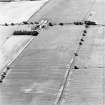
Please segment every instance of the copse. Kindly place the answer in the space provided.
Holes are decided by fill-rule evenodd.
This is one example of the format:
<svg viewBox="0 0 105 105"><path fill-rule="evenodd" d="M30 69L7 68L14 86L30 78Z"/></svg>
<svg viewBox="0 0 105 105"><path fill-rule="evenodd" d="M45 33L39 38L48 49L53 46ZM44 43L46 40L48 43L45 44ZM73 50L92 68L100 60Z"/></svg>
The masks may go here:
<svg viewBox="0 0 105 105"><path fill-rule="evenodd" d="M23 21L23 24L28 24L28 22L27 21Z"/></svg>
<svg viewBox="0 0 105 105"><path fill-rule="evenodd" d="M84 23L87 25L97 25L96 22L92 21L85 21Z"/></svg>
<svg viewBox="0 0 105 105"><path fill-rule="evenodd" d="M12 26L16 24L12 23L11 23Z"/></svg>
<svg viewBox="0 0 105 105"><path fill-rule="evenodd" d="M36 31L23 31L19 30L21 31L14 31L13 35L28 35L37 36L39 33Z"/></svg>

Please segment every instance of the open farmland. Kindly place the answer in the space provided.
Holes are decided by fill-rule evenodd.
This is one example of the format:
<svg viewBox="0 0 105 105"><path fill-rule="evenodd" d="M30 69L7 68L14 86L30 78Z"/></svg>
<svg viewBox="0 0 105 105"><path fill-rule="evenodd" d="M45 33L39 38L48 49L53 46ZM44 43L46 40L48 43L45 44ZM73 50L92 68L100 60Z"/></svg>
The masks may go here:
<svg viewBox="0 0 105 105"><path fill-rule="evenodd" d="M28 21L29 22L39 21L43 19L47 19L53 23L68 23L76 21L86 20L91 19L89 20L94 21L98 24L104 24L102 25L94 25L88 27L88 28L83 25L76 25L72 24L66 25L57 25L41 30L39 35L33 39L33 40L30 44L19 56L10 66L10 70L8 74L3 83L0 84L0 105L105 105L105 88L104 84L105 72L105 58L104 60L105 52L105 26L104 28L105 20L105 4L104 0L51 0L39 11L31 16ZM9 27L5 27L1 26L2 30L0 32L8 33L7 37L12 32L17 29L17 26ZM7 46L8 41L18 43L13 41L15 39L9 39L11 40L5 41L6 37L2 35L0 40L4 40L5 42L1 43L1 48L3 45ZM25 29L29 30L30 26L23 26L18 26L18 29ZM21 40L24 38L28 39L29 37L20 36L15 38ZM11 49L14 50L14 45ZM85 31L85 37L83 35ZM14 38L14 36L10 37ZM2 62L1 58L0 62ZM77 52L77 54L74 53ZM20 44L21 47L21 43Z"/></svg>

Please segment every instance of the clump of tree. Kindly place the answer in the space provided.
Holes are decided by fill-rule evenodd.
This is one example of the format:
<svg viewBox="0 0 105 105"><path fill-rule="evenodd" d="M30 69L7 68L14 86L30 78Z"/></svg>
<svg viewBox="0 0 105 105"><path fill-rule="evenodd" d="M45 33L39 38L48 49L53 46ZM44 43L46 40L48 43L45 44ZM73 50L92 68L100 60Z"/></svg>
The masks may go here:
<svg viewBox="0 0 105 105"><path fill-rule="evenodd" d="M6 23L3 25L8 26L8 24Z"/></svg>
<svg viewBox="0 0 105 105"><path fill-rule="evenodd" d="M19 30L21 31L14 31L13 35L28 35L37 36L39 33L36 31L23 31Z"/></svg>
<svg viewBox="0 0 105 105"><path fill-rule="evenodd" d="M83 22L74 22L75 25L83 25Z"/></svg>
<svg viewBox="0 0 105 105"><path fill-rule="evenodd" d="M27 21L23 21L23 24L28 24L28 22Z"/></svg>
<svg viewBox="0 0 105 105"><path fill-rule="evenodd" d="M88 25L97 25L96 22L92 21L85 21L85 24Z"/></svg>
<svg viewBox="0 0 105 105"><path fill-rule="evenodd" d="M35 24L32 22L30 22L30 24Z"/></svg>
<svg viewBox="0 0 105 105"><path fill-rule="evenodd" d="M12 26L16 24L12 23L11 23Z"/></svg>

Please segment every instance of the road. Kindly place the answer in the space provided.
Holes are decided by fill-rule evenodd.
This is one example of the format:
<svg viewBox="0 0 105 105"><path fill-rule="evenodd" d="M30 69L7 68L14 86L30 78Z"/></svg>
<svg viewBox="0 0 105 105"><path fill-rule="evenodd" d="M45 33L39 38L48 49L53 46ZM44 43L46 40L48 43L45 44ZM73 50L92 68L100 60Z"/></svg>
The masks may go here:
<svg viewBox="0 0 105 105"><path fill-rule="evenodd" d="M85 29L84 25L82 26L69 25L65 26L54 26L40 32L39 36L32 41L32 42L23 52L10 67L12 68L5 80L0 86L0 99L1 105L52 105L56 102L57 96L61 87L63 83L65 74L67 70L66 65L71 63L70 62L73 57L74 53L78 47L80 40ZM105 88L104 87L104 79L105 75L104 68L104 51L105 39L104 35L105 27L92 26L87 29L87 34L84 38L84 41L75 60L74 64L80 68L76 69L71 68L70 73L67 79L65 87L59 103L59 105L104 105L105 98L104 93ZM77 1L75 0L66 2L66 0L53 0L48 4L40 11L35 15L32 16L29 21L33 21L43 19L48 19L53 22L72 22L76 20L82 20L84 17L87 18L86 14L88 13L93 14L88 18L95 21L100 24L105 24L104 8L105 4L104 5L104 0L96 0L96 3L92 0L86 0L88 1L81 0Z"/></svg>
<svg viewBox="0 0 105 105"><path fill-rule="evenodd" d="M105 62L104 58L105 54L104 55L105 47L105 36L104 31L105 33L105 28L103 27L90 27L87 31L88 34L87 35L85 39L84 39L85 41L82 48L80 49L79 53L79 57L77 57L75 61L75 65L76 65L81 68L78 70L72 70L72 73L68 78L67 84L62 97L61 105L104 105L105 103L105 88L104 81L105 75L104 66ZM104 2L100 3L99 2L95 4L91 11L92 13L93 11L95 15L91 18L93 19L97 22L102 24L105 23L104 17L105 17L103 14L104 14Z"/></svg>

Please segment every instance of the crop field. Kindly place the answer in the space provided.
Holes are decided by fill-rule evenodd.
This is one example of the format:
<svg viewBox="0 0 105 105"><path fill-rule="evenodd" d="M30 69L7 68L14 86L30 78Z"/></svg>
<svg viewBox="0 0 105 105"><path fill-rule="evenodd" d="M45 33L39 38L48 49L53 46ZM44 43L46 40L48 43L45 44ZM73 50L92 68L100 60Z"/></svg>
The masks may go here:
<svg viewBox="0 0 105 105"><path fill-rule="evenodd" d="M29 22L33 22L43 20L47 20L52 23L60 25L48 26L47 28L43 29L39 32L39 35L34 37L30 44L25 48L23 52L19 54L19 55L13 63L9 65L10 69L6 77L2 83L0 83L0 105L105 105L105 86L104 82L105 74L105 18L105 4L104 0L50 0L46 5L35 14L33 12L28 14L24 12L21 19L18 19L20 22L24 21L24 16L27 16ZM32 36L12 36L13 30L30 30L31 26L29 25L16 25L14 26L0 26L0 48L5 50L0 50L5 52L6 59L1 58L2 56L0 55L0 70L5 63L14 57L12 54L17 54L18 49L22 48ZM69 23L80 21L87 21L90 20L96 22L96 25L91 25L87 27L85 24L80 25L70 24ZM13 22L18 20L14 18ZM5 18L5 22L9 22ZM33 3L31 7L32 9L34 4ZM4 24L1 21L0 24ZM32 14L29 16L27 15ZM26 11L32 11L31 10ZM14 47L17 46L17 48Z"/></svg>

